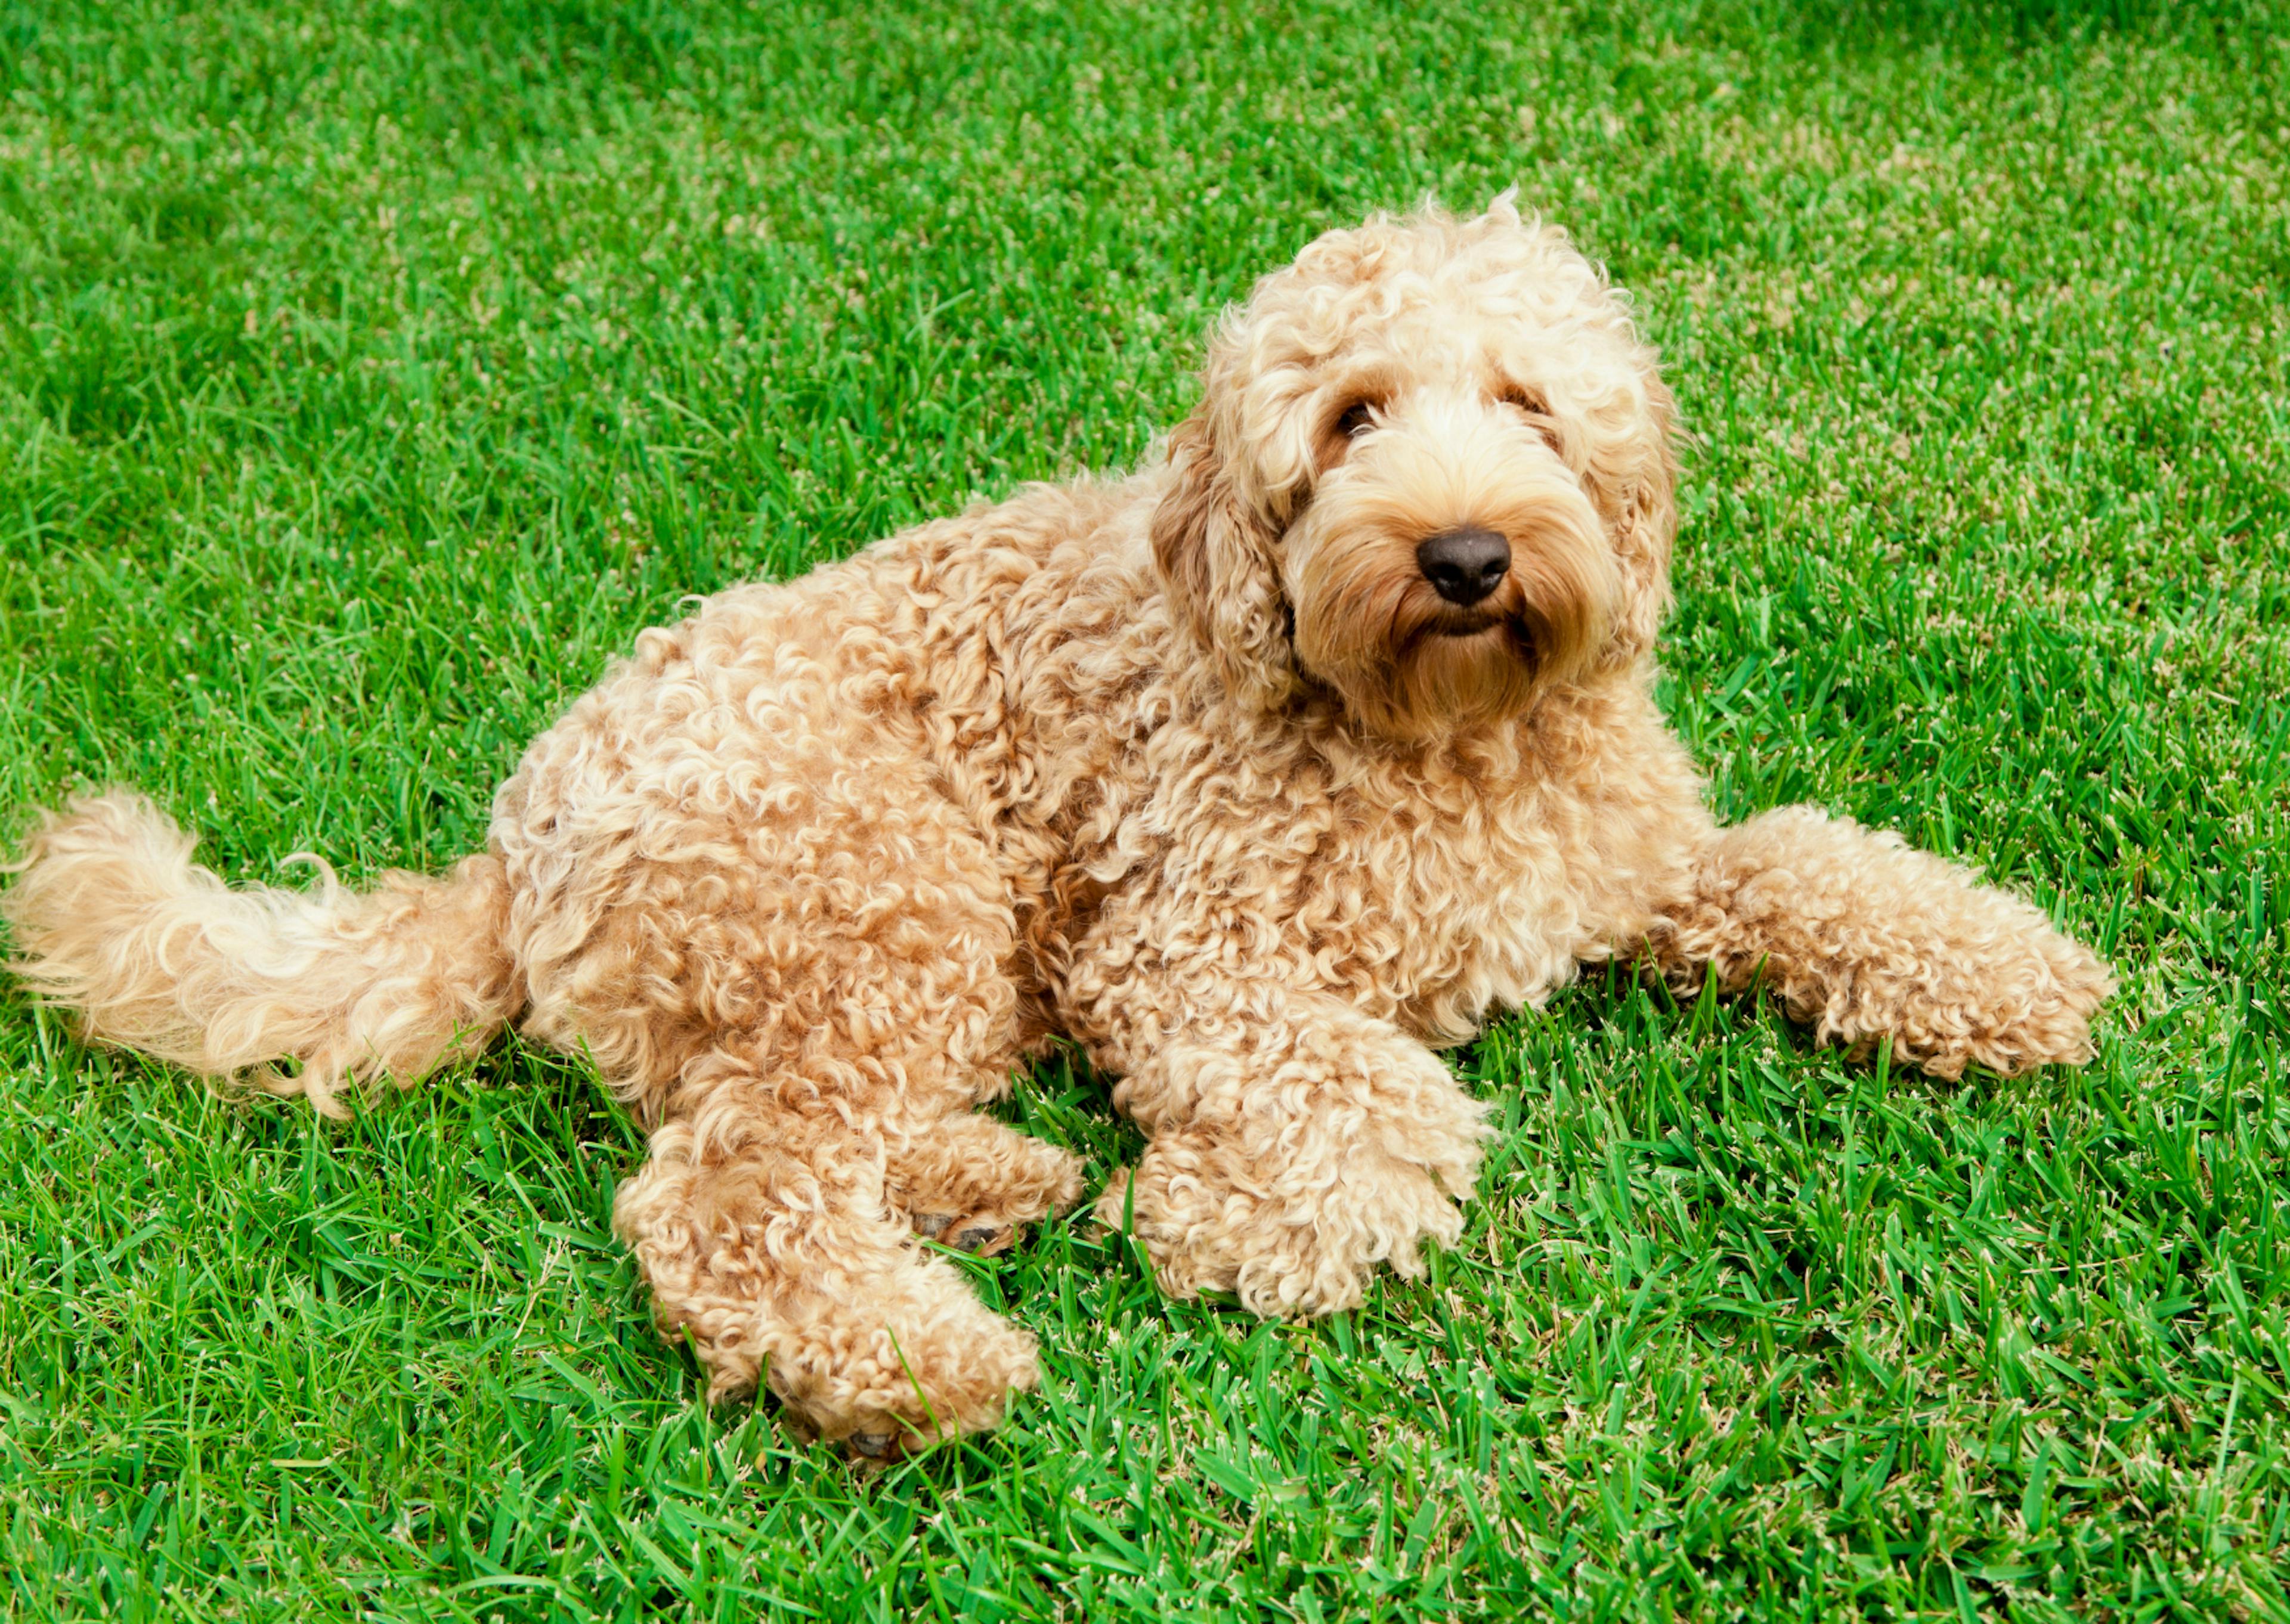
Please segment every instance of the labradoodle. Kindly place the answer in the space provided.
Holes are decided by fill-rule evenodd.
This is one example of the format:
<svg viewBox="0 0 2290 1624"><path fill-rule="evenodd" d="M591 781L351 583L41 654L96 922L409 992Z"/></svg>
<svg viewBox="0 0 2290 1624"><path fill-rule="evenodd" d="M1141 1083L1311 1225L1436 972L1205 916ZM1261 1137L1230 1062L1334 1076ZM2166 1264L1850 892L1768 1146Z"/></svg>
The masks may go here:
<svg viewBox="0 0 2290 1624"><path fill-rule="evenodd" d="M801 1428L878 1456L991 1425L1037 1373L1034 1339L984 1308L935 1241L986 1251L1079 1196L1077 1159L979 1112L1058 1034L1080 1045L1150 1142L1097 1199L1103 1220L1131 1223L1169 1292L1229 1292L1261 1315L1323 1315L1357 1303L1375 1265L1416 1273L1425 1242L1454 1243L1488 1126L1435 1052L1605 959L1642 962L1682 988L1765 986L1822 1041L1891 1052L1942 1077L2083 1060L2108 972L2034 908L1888 836L1800 807L1719 828L1650 693L1675 521L1672 403L1618 295L1559 230L1520 219L1506 196L1479 218L1381 217L1316 239L1214 331L1198 406L1129 477L1042 486L902 533L791 583L736 587L655 630L533 744L496 796L487 849L440 878L388 873L368 892L230 887L191 860L192 839L132 793L83 797L36 832L7 900L23 980L108 1042L340 1108L341 1090L420 1076L484 1044L504 1024L589 1058L650 1130L650 1155L613 1211L668 1330L690 1336L718 1396L767 1385Z"/></svg>

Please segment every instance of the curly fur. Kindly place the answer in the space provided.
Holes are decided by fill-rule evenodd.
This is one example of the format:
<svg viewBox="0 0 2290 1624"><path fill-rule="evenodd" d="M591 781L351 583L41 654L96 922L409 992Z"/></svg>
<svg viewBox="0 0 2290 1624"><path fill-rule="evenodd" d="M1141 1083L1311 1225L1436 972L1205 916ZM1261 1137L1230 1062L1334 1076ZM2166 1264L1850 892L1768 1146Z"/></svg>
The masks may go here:
<svg viewBox="0 0 2290 1624"><path fill-rule="evenodd" d="M1432 1052L1469 1036L1493 1009L1538 1003L1585 962L1639 954L1681 983L1767 981L1822 1040L1891 1047L1939 1076L2082 1060L2106 972L2032 908L1890 838L1798 808L1721 831L1649 695L1674 525L1670 400L1619 298L1557 230L1521 220L1506 199L1469 221L1431 212L1327 234L1261 284L1212 338L1200 406L1130 478L1044 487L905 532L793 583L730 589L637 648L533 745L497 797L487 851L441 881L388 876L370 896L226 890L154 809L124 793L83 800L40 830L7 903L28 983L81 1013L87 1033L220 1075L299 1060L259 1080L328 1108L344 1084L414 1077L516 1017L532 1036L587 1055L652 1130L651 1156L614 1210L668 1328L689 1335L720 1395L767 1384L799 1423L874 1454L990 1425L1037 1372L1032 1340L980 1305L957 1268L915 1236L987 1249L1079 1196L1076 1160L976 1113L1054 1033L1080 1043L1150 1141L1097 1209L1133 1227L1171 1292L1229 1291L1261 1314L1325 1314L1356 1303L1376 1265L1416 1272L1424 1242L1453 1243L1478 1164L1485 1117ZM1458 610L1426 580L1418 544L1461 524L1498 532L1512 563L1485 602Z"/></svg>

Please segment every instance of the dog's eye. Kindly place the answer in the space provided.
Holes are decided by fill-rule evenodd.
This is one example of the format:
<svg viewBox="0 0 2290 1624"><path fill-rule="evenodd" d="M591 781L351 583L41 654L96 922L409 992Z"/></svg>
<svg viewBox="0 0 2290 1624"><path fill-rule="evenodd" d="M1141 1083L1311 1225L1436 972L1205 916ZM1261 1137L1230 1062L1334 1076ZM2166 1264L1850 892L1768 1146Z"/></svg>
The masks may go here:
<svg viewBox="0 0 2290 1624"><path fill-rule="evenodd" d="M1349 404L1329 422L1319 441L1318 463L1324 470L1342 461L1348 453L1350 442L1373 426L1374 402L1360 399Z"/></svg>
<svg viewBox="0 0 2290 1624"><path fill-rule="evenodd" d="M1554 452L1564 453L1555 419L1545 399L1539 395L1512 385L1502 391L1500 397L1503 404L1521 412Z"/></svg>

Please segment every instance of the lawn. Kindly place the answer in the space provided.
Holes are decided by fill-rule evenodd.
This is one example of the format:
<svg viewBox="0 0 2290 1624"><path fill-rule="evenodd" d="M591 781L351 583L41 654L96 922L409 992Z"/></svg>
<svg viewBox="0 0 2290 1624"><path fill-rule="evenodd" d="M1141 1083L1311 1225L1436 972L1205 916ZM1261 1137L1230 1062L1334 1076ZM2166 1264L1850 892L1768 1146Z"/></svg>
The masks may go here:
<svg viewBox="0 0 2290 1624"><path fill-rule="evenodd" d="M1663 696L1728 815L1806 798L1902 832L2031 894L2121 973L2090 1068L1945 1086L1822 1052L1754 1003L1685 1004L1601 975L1453 1057L1503 1127L1461 1244L1347 1316L1297 1326L1161 1299L1125 1244L1069 1222L974 1270L981 1292L1041 1335L1046 1382L1000 1433L872 1475L781 1437L767 1412L703 1406L688 1351L659 1341L607 1214L641 1142L579 1064L514 1044L338 1125L294 1103L229 1103L158 1065L79 1049L63 1022L0 989L0 1605L24 1618L1706 1619L2290 1617L2290 12L2059 4L1958 16L1945 7L1038 4L721 7L652 0L0 4L0 835L83 780L141 785L201 832L210 861L268 881L308 850L344 872L443 864L481 843L488 796L527 739L685 595L791 572L1021 480L1127 463L1188 407L1204 324L1318 229L1430 194L1473 208L1514 181L1631 287L1693 432ZM1021 1085L1013 1118L1112 1170L1137 1149L1095 1076L1061 1063Z"/></svg>

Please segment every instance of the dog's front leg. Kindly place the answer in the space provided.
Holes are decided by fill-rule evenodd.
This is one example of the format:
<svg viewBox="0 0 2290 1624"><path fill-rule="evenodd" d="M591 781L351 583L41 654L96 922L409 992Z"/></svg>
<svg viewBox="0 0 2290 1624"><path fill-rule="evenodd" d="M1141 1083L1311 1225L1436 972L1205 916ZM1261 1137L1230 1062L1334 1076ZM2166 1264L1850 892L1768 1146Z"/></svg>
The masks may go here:
<svg viewBox="0 0 2290 1624"><path fill-rule="evenodd" d="M1132 1226L1165 1289L1181 1298L1213 1290L1233 1291L1250 1309L1267 1316L1321 1315L1357 1304L1373 1266L1388 1262L1404 1275L1420 1274L1424 1240L1451 1245L1461 1229L1457 1201L1469 1195L1479 1162L1485 1112L1422 1043L1329 996L1257 986L1207 1011L1190 999L1184 1034L1160 1036L1131 1055L1115 1100L1146 1129L1151 1140L1133 1172L1115 1177L1096 1209L1109 1227Z"/></svg>
<svg viewBox="0 0 2290 1624"><path fill-rule="evenodd" d="M2106 968L2090 951L2055 931L2037 908L1900 840L1807 807L1790 807L1711 833L1685 887L1647 935L1647 948L1682 996L1696 991L1710 971L1726 992L1761 983L1772 989L1792 1018L1814 1027L1817 1037L1866 1055L1888 1038L1894 1054L1940 1077L1957 1077L1971 1061L2010 1076L2048 1063L2079 1063L2090 1057L2089 1019L2113 987Z"/></svg>

